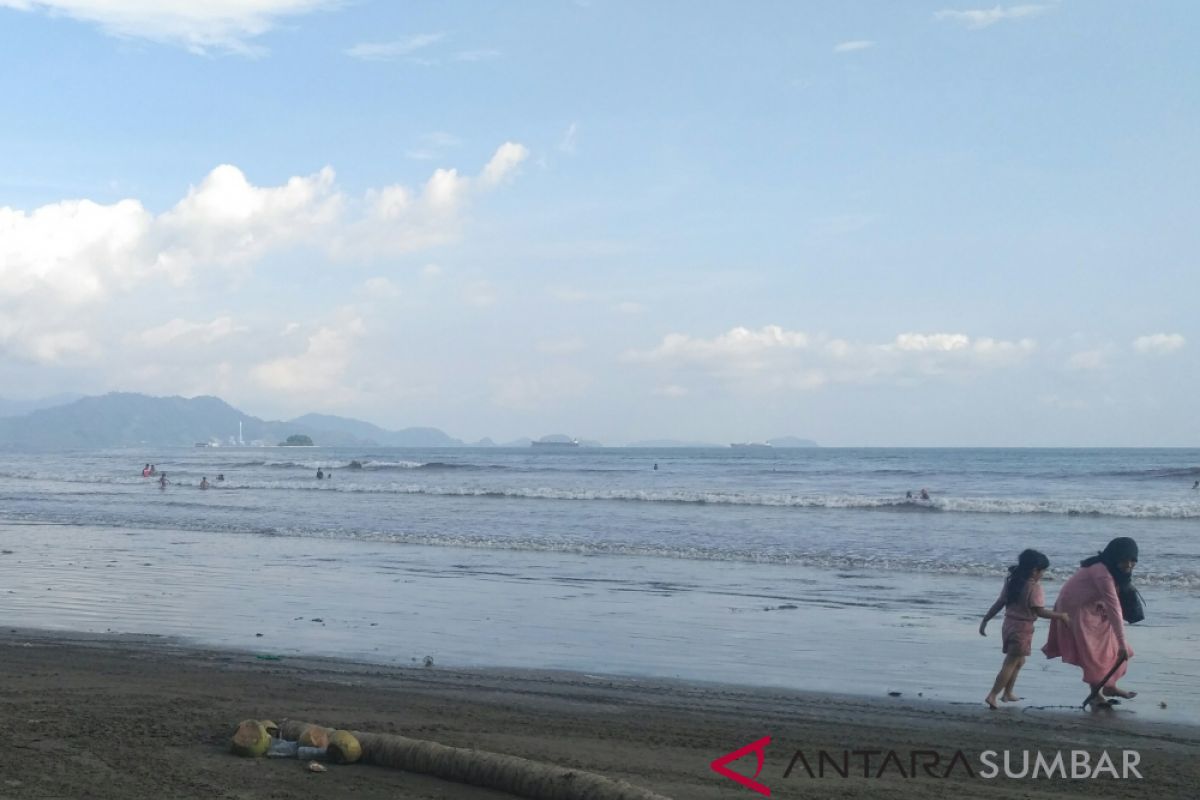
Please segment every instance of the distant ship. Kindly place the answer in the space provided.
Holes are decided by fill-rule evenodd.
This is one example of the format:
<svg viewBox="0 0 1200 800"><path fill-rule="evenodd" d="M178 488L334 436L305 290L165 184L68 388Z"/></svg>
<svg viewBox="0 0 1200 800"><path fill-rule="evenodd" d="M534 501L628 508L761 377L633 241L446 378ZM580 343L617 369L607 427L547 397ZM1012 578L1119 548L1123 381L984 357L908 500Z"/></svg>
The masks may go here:
<svg viewBox="0 0 1200 800"><path fill-rule="evenodd" d="M572 439L568 440L536 440L531 442L531 447L544 448L576 448L580 446L578 440Z"/></svg>
<svg viewBox="0 0 1200 800"><path fill-rule="evenodd" d="M736 449L772 449L772 445L768 443L758 442L742 442L738 443L731 443L729 447Z"/></svg>

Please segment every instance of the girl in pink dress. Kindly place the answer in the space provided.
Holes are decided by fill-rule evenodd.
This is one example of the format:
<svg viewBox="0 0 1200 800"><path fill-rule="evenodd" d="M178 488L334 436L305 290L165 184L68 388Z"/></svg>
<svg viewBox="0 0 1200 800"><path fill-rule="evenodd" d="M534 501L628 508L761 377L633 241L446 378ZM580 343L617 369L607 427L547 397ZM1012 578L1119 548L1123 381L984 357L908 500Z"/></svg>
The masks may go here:
<svg viewBox="0 0 1200 800"><path fill-rule="evenodd" d="M1127 661L1134 655L1125 638L1124 619L1119 593L1120 589L1129 587L1138 556L1138 546L1132 538L1120 537L1111 541L1101 553L1081 562L1081 568L1062 586L1054 610L1069 613L1069 622L1052 622L1047 642L1042 649L1047 658L1061 657L1064 662L1083 668L1083 679L1095 693L1097 706L1111 704L1110 696L1133 698L1137 693L1120 689L1115 683L1126 673ZM1106 675L1115 667L1115 671L1102 686Z"/></svg>
<svg viewBox="0 0 1200 800"><path fill-rule="evenodd" d="M985 615L979 627L980 635L986 636L986 625L1003 608L1005 612L1002 634L1002 651L1006 658L985 701L990 708L995 709L997 697L1003 689L1003 695L999 698L1004 702L1015 702L1021 699L1014 694L1015 680L1031 651L1035 620L1039 617L1066 622L1068 618L1067 612L1047 612L1040 580L1049 563L1047 557L1039 551L1027 549L1020 554L1017 564L1011 567L999 597Z"/></svg>

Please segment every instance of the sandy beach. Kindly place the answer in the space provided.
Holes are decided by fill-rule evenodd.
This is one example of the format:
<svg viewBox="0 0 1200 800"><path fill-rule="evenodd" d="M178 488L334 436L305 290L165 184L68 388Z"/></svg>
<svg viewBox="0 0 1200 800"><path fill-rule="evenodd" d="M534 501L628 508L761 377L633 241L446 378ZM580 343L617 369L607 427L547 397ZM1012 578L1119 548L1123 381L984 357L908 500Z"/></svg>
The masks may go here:
<svg viewBox="0 0 1200 800"><path fill-rule="evenodd" d="M926 702L921 698L866 698L562 673L386 667L315 658L260 659L254 653L197 649L163 638L114 637L7 629L0 638L0 718L8 745L0 765L0 798L149 798L153 797L276 798L303 796L382 798L502 798L505 794L375 766L331 766L329 773L313 775L291 760L242 760L227 753L228 738L238 720L248 717L303 720L378 733L390 733L514 755L618 778L680 800L761 796L714 773L708 764L723 754L770 736L760 780L776 797L1135 797L1191 798L1200 784L1200 729L1140 721L1129 711L1103 716L1065 711L987 711L980 706ZM1120 751L1137 750L1141 779L986 779L979 774L981 752L1089 751L1094 762L1107 750L1120 768ZM936 750L945 766L961 750L975 774L956 767L948 778L901 775L893 761L875 776L889 749L907 766L912 751ZM843 751L876 750L864 779L863 756L853 755L850 776L809 777L800 761L784 776L798 750L816 771L820 750L840 758ZM753 755L730 766L753 776Z"/></svg>

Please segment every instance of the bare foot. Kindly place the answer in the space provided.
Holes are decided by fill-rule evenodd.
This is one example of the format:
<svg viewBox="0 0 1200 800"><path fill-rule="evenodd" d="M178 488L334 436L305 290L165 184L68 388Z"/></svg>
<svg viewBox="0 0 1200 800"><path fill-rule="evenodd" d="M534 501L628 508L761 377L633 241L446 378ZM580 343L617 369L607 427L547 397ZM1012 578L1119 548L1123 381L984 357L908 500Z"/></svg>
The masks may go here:
<svg viewBox="0 0 1200 800"><path fill-rule="evenodd" d="M985 703L993 710L997 710L996 697L994 693L988 695L985 699Z"/></svg>
<svg viewBox="0 0 1200 800"><path fill-rule="evenodd" d="M1000 698L1002 702L1010 703L1015 702L1023 701L1023 698L1007 692Z"/></svg>
<svg viewBox="0 0 1200 800"><path fill-rule="evenodd" d="M1106 690L1112 694L1125 699L1132 699L1137 696L1137 691L1127 691L1114 686L1111 687L1106 687Z"/></svg>

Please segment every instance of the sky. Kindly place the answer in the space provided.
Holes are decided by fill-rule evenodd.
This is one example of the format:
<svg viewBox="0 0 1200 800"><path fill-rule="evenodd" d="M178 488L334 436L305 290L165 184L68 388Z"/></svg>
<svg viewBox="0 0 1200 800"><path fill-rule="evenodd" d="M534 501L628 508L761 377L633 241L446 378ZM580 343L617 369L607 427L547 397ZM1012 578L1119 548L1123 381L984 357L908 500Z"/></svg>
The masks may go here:
<svg viewBox="0 0 1200 800"><path fill-rule="evenodd" d="M1200 446L1200 224L1200 83L1195 55L1200 6L1189 1L1046 0L1030 3L842 1L512 0L0 0L0 397L26 399L63 392L217 395L252 415L276 420L312 411L356 417L387 427L433 426L468 441L561 433L611 444L661 438L722 443L801 435L829 446Z"/></svg>

